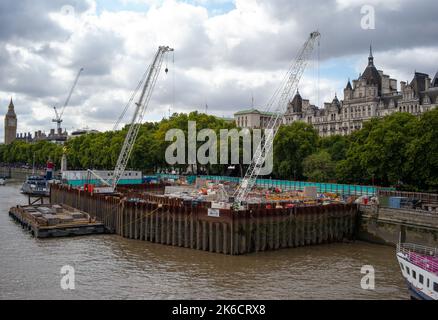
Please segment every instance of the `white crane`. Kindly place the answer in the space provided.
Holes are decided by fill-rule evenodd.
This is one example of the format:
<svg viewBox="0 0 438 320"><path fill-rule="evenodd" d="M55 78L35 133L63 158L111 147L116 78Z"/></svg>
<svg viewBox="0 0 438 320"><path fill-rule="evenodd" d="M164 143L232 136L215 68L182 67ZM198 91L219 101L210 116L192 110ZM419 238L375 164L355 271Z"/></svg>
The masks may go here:
<svg viewBox="0 0 438 320"><path fill-rule="evenodd" d="M268 110L275 104L276 109L267 126L263 137L252 159L244 178L241 181L234 194L234 199L233 208L240 208L247 199L249 193L252 189L268 156L272 150L274 139L280 126L288 104L298 87L299 82L307 66L310 57L316 42L320 37L320 33L317 31L311 33L309 38L300 51L294 63L289 70L284 81L280 87L276 92L268 104Z"/></svg>
<svg viewBox="0 0 438 320"><path fill-rule="evenodd" d="M135 109L130 125L115 168L112 177L110 181L107 181L91 170L88 170L89 175L93 175L103 183L110 187L110 192L114 192L120 180L124 173L135 143L145 112L147 108L154 88L163 63L163 58L166 53L174 51L175 50L167 46L160 46L157 51L152 62L136 90L130 100L131 102L143 82L144 82L143 88Z"/></svg>
<svg viewBox="0 0 438 320"><path fill-rule="evenodd" d="M58 133L60 131L62 122L63 122L62 118L65 110L69 103L74 90L78 82L79 78L81 74L84 70L84 68L81 68L78 73L75 79L71 89L66 100L62 109L61 112L58 113L56 106L54 106L55 115L55 119L52 119L52 122L56 122L57 123L57 127Z"/></svg>

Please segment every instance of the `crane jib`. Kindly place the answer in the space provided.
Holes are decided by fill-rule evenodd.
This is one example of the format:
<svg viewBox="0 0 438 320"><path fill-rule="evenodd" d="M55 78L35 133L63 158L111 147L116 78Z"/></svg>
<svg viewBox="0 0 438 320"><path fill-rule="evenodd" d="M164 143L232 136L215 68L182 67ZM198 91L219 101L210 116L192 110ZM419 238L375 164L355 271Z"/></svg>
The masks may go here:
<svg viewBox="0 0 438 320"><path fill-rule="evenodd" d="M77 84L82 72L84 71L84 68L80 68L79 72L78 73L70 90L66 100L61 111L62 112L58 112L56 106L54 107L55 115L56 118L52 120L52 122L56 122L58 131L61 129L61 123L63 122L62 118L66 108L67 107L69 103L75 88L76 88Z"/></svg>
<svg viewBox="0 0 438 320"><path fill-rule="evenodd" d="M112 189L115 190L120 180L123 175L134 146L136 139L138 135L145 112L146 111L161 69L164 55L168 52L174 51L175 50L167 46L160 46L154 57L153 61L148 70L141 93L139 100L136 104L136 108L127 134L114 171L112 181Z"/></svg>
<svg viewBox="0 0 438 320"><path fill-rule="evenodd" d="M239 209L244 201L246 201L249 193L255 184L258 176L268 154L272 151L274 139L278 131L288 103L291 95L298 89L299 82L305 70L316 41L320 38L320 33L316 31L311 33L309 39L307 40L297 56L296 60L289 70L284 82L275 93L268 104L268 109L278 100L276 111L268 123L265 130L265 135L263 136L244 177L235 191L233 207ZM281 92L280 96L277 95Z"/></svg>

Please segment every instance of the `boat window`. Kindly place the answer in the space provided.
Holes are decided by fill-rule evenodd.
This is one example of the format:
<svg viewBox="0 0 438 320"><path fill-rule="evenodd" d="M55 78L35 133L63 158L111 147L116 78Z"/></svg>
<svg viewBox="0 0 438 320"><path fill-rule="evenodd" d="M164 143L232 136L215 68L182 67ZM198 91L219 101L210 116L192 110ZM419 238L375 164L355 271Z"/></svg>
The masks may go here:
<svg viewBox="0 0 438 320"><path fill-rule="evenodd" d="M417 277L416 271L412 270L412 275L415 280Z"/></svg>
<svg viewBox="0 0 438 320"><path fill-rule="evenodd" d="M430 287L430 279L427 279L427 287Z"/></svg>
<svg viewBox="0 0 438 320"><path fill-rule="evenodd" d="M419 274L419 282L422 284L424 284L424 276L421 274Z"/></svg>
<svg viewBox="0 0 438 320"><path fill-rule="evenodd" d="M406 266L406 270L408 275L410 275L410 271L409 267Z"/></svg>
<svg viewBox="0 0 438 320"><path fill-rule="evenodd" d="M434 282L434 288L433 288L435 292L437 292L438 294L438 283Z"/></svg>
<svg viewBox="0 0 438 320"><path fill-rule="evenodd" d="M404 267L402 263L400 263L400 266L403 272L404 268Z"/></svg>

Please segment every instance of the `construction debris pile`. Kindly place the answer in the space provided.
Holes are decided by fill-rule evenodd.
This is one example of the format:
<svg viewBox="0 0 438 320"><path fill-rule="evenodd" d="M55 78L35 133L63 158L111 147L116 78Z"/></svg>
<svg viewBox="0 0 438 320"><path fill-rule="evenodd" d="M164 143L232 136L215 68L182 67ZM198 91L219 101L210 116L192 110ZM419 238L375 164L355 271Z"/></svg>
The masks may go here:
<svg viewBox="0 0 438 320"><path fill-rule="evenodd" d="M338 194L326 192L327 193L318 193L317 187L305 187L304 190L283 190L277 187L266 188L254 187L252 191L248 194L247 203L252 204L266 204L271 207L282 208L290 208L296 206L303 206L326 205L334 203L353 203L359 199L355 196L345 196ZM178 198L187 201L193 201L200 202L205 201L217 203L231 203L233 200L233 196L238 185L236 183L225 181L215 181L198 178L192 185L182 176L178 180L173 180L170 186L165 187L165 196L172 198ZM165 181L169 184L172 181Z"/></svg>
<svg viewBox="0 0 438 320"><path fill-rule="evenodd" d="M221 183L214 183L210 181L197 178L195 185L189 185L165 186L165 195L171 198L180 198L184 200L206 201L215 202L226 202L229 200L230 184L226 185Z"/></svg>

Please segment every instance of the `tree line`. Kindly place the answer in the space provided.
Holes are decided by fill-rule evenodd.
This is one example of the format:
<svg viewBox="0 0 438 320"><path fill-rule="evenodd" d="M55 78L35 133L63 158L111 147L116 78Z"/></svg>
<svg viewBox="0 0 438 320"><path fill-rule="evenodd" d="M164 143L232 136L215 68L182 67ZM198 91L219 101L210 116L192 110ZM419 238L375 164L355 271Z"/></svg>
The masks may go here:
<svg viewBox="0 0 438 320"><path fill-rule="evenodd" d="M319 137L317 132L309 123L297 122L280 128L274 142L274 169L271 177L275 179L296 180L391 186L401 189L420 191L438 191L438 108L417 117L407 113L397 113L381 118L374 118L364 123L363 128L347 136ZM235 124L220 118L196 112L188 114L180 113L156 123L146 123L142 125L128 165L130 169L134 169L149 173L176 171L182 173L189 169L198 174L231 175L240 176L245 173L246 166L241 164L231 168L227 165L177 165L170 167L165 160L165 151L172 141L165 141L166 132L171 129L181 129L187 137L187 121L197 121L197 131L208 128L214 130L218 136L221 129L236 129ZM128 128L128 126L119 131L89 134L69 140L65 145L70 170L88 169L110 169L114 168ZM64 147L48 142L40 142L31 144L16 140L12 145L0 145L0 163L19 163L31 165L35 159L36 165L42 165L50 158L59 167ZM198 147L206 142L197 142Z"/></svg>

